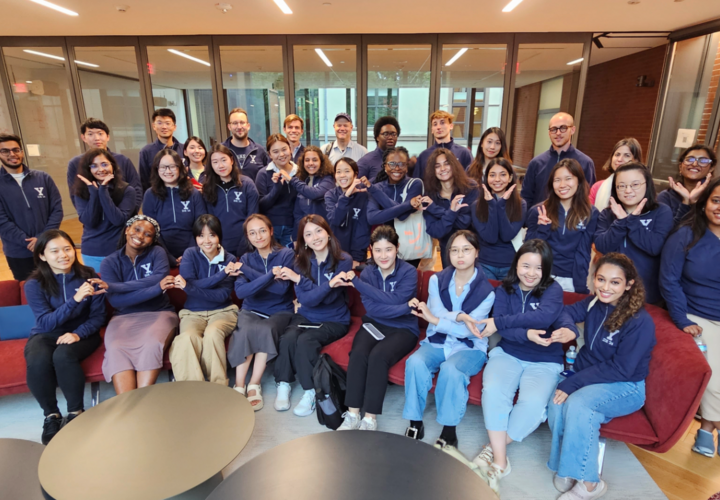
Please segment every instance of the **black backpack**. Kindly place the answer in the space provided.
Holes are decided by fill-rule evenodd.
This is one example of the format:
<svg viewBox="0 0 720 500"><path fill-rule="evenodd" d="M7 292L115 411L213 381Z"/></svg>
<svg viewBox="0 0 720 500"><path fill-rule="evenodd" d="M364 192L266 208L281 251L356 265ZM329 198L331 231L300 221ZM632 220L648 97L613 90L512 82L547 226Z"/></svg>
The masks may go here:
<svg viewBox="0 0 720 500"><path fill-rule="evenodd" d="M336 430L343 422L342 414L348 410L344 403L346 388L346 372L340 366L336 364L328 354L323 353L320 356L313 370L313 381L316 393L316 411L319 423L327 427L332 430Z"/></svg>

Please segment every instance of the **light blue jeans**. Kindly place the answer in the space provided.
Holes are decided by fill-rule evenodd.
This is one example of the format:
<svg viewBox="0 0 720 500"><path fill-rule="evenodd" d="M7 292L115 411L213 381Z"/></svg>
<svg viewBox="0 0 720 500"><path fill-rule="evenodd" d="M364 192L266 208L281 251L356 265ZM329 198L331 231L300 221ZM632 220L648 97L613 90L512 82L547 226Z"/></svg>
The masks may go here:
<svg viewBox="0 0 720 500"><path fill-rule="evenodd" d="M100 271L100 263L107 257L101 256L90 256L81 254L84 265L93 268L99 275Z"/></svg>
<svg viewBox="0 0 720 500"><path fill-rule="evenodd" d="M506 276L510 269L510 267L497 267L484 264L480 264L487 278L488 279L499 280L503 280Z"/></svg>
<svg viewBox="0 0 720 500"><path fill-rule="evenodd" d="M292 238L293 226L274 226L273 231L274 237L279 244L285 247L293 249Z"/></svg>
<svg viewBox="0 0 720 500"><path fill-rule="evenodd" d="M428 394L432 387L433 375L439 371L435 392L435 396L437 412L437 422L444 426L457 426L465 414L468 398L468 387L471 377L479 373L488 358L483 351L473 349L463 350L452 354L446 361L444 350L424 343L418 350L407 359L405 371L405 403L403 411L403 418L409 420L422 420Z"/></svg>
<svg viewBox="0 0 720 500"><path fill-rule="evenodd" d="M483 374L482 408L486 429L490 431L506 431L509 437L514 441L520 442L534 431L547 417L547 407L558 383L563 367L561 363L523 361L507 353L500 347L496 347L490 351L489 360ZM518 402L513 406L514 396L519 389Z"/></svg>
<svg viewBox="0 0 720 500"><path fill-rule="evenodd" d="M639 382L619 382L586 386L571 394L563 404L557 405L551 402L549 408L549 425L552 433L551 452L547 466L560 477L595 483L599 482L598 469L599 439L600 425L618 417L628 415L640 409L645 402L645 381Z"/></svg>

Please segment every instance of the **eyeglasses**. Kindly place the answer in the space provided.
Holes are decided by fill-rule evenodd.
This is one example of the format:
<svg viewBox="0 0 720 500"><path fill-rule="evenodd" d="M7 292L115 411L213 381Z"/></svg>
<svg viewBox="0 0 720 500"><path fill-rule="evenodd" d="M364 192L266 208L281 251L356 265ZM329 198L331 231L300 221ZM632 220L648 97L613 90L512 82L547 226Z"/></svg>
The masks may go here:
<svg viewBox="0 0 720 500"><path fill-rule="evenodd" d="M91 163L90 166L91 169L94 170L100 167L104 169L108 169L112 167L111 163L107 162L102 162L100 163Z"/></svg>
<svg viewBox="0 0 720 500"><path fill-rule="evenodd" d="M684 158L683 163L687 165L692 165L696 163L701 167L705 167L711 165L712 159L703 157L698 158L691 156ZM1 153L4 150L0 150Z"/></svg>
<svg viewBox="0 0 720 500"><path fill-rule="evenodd" d="M234 127L245 126L249 123L245 121L232 121L234 122L230 122L230 125Z"/></svg>
<svg viewBox="0 0 720 500"><path fill-rule="evenodd" d="M385 138L393 138L398 137L398 134L395 132L383 132L385 133L381 133L380 135Z"/></svg>
<svg viewBox="0 0 720 500"><path fill-rule="evenodd" d="M550 133L554 134L558 132L559 131L562 133L564 133L568 131L569 127L565 125L564 125L560 127L551 127L548 129Z"/></svg>
<svg viewBox="0 0 720 500"><path fill-rule="evenodd" d="M647 183L645 182L634 182L636 183L628 184L619 184L615 187L618 191L623 192L627 190L627 188L631 188L633 191L637 191L643 186Z"/></svg>
<svg viewBox="0 0 720 500"><path fill-rule="evenodd" d="M10 154L11 153L18 155L22 153L22 149L18 148L6 149L8 148L2 148L4 149L0 149L0 154L4 156L6 156Z"/></svg>
<svg viewBox="0 0 720 500"><path fill-rule="evenodd" d="M467 247L460 248L460 249L452 247L449 252L451 256L457 256L461 254L464 256L468 256L471 255L474 250L474 248L470 246L465 246Z"/></svg>
<svg viewBox="0 0 720 500"><path fill-rule="evenodd" d="M172 172L177 171L178 171L178 169L177 165L160 165L159 167L158 165L158 170L160 173L168 171Z"/></svg>
<svg viewBox="0 0 720 500"><path fill-rule="evenodd" d="M407 164L406 162L388 162L387 165L392 170L401 170L405 168L406 168Z"/></svg>

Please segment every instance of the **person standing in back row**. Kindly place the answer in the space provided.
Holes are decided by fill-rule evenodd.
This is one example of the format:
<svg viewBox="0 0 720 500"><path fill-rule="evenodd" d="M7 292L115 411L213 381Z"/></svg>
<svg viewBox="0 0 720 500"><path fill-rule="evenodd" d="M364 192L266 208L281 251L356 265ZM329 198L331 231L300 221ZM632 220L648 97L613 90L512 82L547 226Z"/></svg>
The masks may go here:
<svg viewBox="0 0 720 500"><path fill-rule="evenodd" d="M288 138L293 156L293 162L297 164L305 149L301 141L304 130L304 120L299 116L295 114L290 114L285 118L283 128L284 135Z"/></svg>
<svg viewBox="0 0 720 500"><path fill-rule="evenodd" d="M576 130L573 118L569 113L561 112L554 115L549 122L549 136L552 144L549 149L532 159L528 165L522 186L521 197L526 201L528 209L544 201L548 198L547 186L550 173L558 162L565 159L575 159L581 166L588 186L592 186L596 179L596 174L593 160L573 146L571 140Z"/></svg>
<svg viewBox="0 0 720 500"><path fill-rule="evenodd" d="M235 108L228 114L228 129L232 135L222 144L227 147L237 156L238 164L242 175L250 178L254 182L257 176L258 171L267 166L271 162L266 151L262 146L257 144L248 136L251 126L247 113L243 108Z"/></svg>
<svg viewBox="0 0 720 500"><path fill-rule="evenodd" d="M353 125L351 116L347 113L341 112L336 115L333 125L336 137L335 141L325 144L321 148L322 152L330 159L330 163L334 165L337 160L344 157L349 157L357 162L368 153L367 149L363 146L353 141L352 136Z"/></svg>
<svg viewBox="0 0 720 500"><path fill-rule="evenodd" d="M0 238L6 259L15 279L19 281L26 280L35 267L33 253L38 236L50 229L58 229L63 218L62 200L59 190L50 175L41 171L29 169L24 163L24 154L21 139L14 135L0 135L0 202Z"/></svg>
<svg viewBox="0 0 720 500"><path fill-rule="evenodd" d="M183 157L183 144L173 137L176 128L176 116L172 110L165 108L154 110L151 120L151 125L157 137L156 141L145 146L140 150L139 163L139 170L142 187L141 194L151 187L151 176L153 161L158 152L165 148L173 149L181 157ZM142 198L138 205L139 208Z"/></svg>
<svg viewBox="0 0 720 500"><path fill-rule="evenodd" d="M424 179L424 173L429 159L435 149L440 148L444 148L451 151L460 162L466 172L473 161L472 153L465 147L456 144L452 138L454 116L449 112L437 110L430 117L431 132L434 138L434 143L420 154L412 174L414 178Z"/></svg>
<svg viewBox="0 0 720 500"><path fill-rule="evenodd" d="M396 118L391 116L383 116L376 121L374 125L374 137L378 147L373 151L364 156L357 163L359 172L357 177L361 179L365 176L370 182L374 182L377 174L384 170L383 159L384 153L386 149L395 147L401 132L400 126Z"/></svg>

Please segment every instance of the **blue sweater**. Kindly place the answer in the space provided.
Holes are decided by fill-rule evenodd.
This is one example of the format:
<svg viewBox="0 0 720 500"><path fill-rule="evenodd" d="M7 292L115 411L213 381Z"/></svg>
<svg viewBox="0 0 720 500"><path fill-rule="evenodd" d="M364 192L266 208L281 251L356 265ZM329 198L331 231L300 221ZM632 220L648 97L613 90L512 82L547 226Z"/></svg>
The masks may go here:
<svg viewBox="0 0 720 500"><path fill-rule="evenodd" d="M396 184L391 184L386 180L371 186L368 190L370 197L368 204L368 214L367 216L369 224L376 225L390 223L396 218L404 221L415 211L412 207L410 202L412 198L422 194L423 190L423 185L421 181L406 177ZM402 194L405 187L408 182L413 182L408 189L406 197L403 199Z"/></svg>
<svg viewBox="0 0 720 500"><path fill-rule="evenodd" d="M366 177L371 183L375 183L375 179L379 172L383 170L383 159L384 151L377 147L374 151L370 152L357 161L358 168L359 172L357 177L359 178Z"/></svg>
<svg viewBox="0 0 720 500"><path fill-rule="evenodd" d="M450 150L460 162L466 171L467 171L473 160L472 154L468 148L463 146L457 145L451 137L449 142L439 144L436 142L431 146L423 151L418 157L417 161L412 174L414 178L424 179L425 171L427 167L427 163L434 150L438 148L444 148Z"/></svg>
<svg viewBox="0 0 720 500"><path fill-rule="evenodd" d="M658 202L668 206L671 210L673 217L675 227L677 227L690 210L691 205L682 204L682 197L672 189L668 188L658 194L657 199Z"/></svg>
<svg viewBox="0 0 720 500"><path fill-rule="evenodd" d="M242 310L255 311L270 315L281 311L293 312L294 308L293 301L293 289L290 281L276 280L272 272L274 266L293 268L294 262L294 251L284 247L279 249L274 249L266 260L262 258L257 250L245 254L240 258L242 274L235 280L235 291L238 298L243 300Z"/></svg>
<svg viewBox="0 0 720 500"><path fill-rule="evenodd" d="M75 333L82 339L98 333L105 322L106 316L105 298L104 294L84 298L80 303L76 302L74 298L76 291L86 281L72 272L65 274L56 274L55 278L59 286L60 294L56 296L42 289L39 282L33 279L27 281L24 288L27 301L36 317L36 323L29 334L33 335L41 333L55 335L59 337L67 333Z"/></svg>
<svg viewBox="0 0 720 500"><path fill-rule="evenodd" d="M179 269L180 274L186 281L186 286L184 290L187 296L184 308L193 311L209 311L222 309L228 307L232 304L231 297L234 286L235 278L226 274L224 270L228 264L237 260L233 254L226 252L222 249L215 259L211 262L199 247L195 246L185 250Z"/></svg>
<svg viewBox="0 0 720 500"><path fill-rule="evenodd" d="M565 224L566 214L561 205L558 216L560 224L556 230L551 230L551 225L537 225L539 205L531 208L528 214L527 221L528 230L526 234L525 241L537 238L545 240L553 250L553 266L552 275L561 277L572 278L575 292L580 293L588 293L587 282L591 252L591 248L599 214L598 210L592 206L590 220L580 224L574 229L568 229Z"/></svg>
<svg viewBox="0 0 720 500"><path fill-rule="evenodd" d="M646 301L653 304L659 302L661 298L658 281L660 268L660 255L665 242L673 226L673 217L670 208L665 205L661 204L655 210L644 213L639 216L629 215L623 219L616 219L610 207L603 210L599 217L594 240L597 251L601 253L618 252L628 256L634 263L643 281L646 292Z"/></svg>
<svg viewBox="0 0 720 500"><path fill-rule="evenodd" d="M122 179L129 184L135 189L136 199L136 207L139 208L142 203L142 194L143 192L140 177L135 167L130 159L121 154L111 152L108 148L107 152L111 153L122 173ZM83 155L78 155L71 159L68 164L67 177L67 182L71 200L74 206L75 202L73 192L73 187L77 178L77 171Z"/></svg>
<svg viewBox="0 0 720 500"><path fill-rule="evenodd" d="M125 253L125 246L108 256L101 264L101 278L108 284L107 297L111 305L116 309L115 315L121 315L141 312L162 311L174 311L167 295L159 286L160 281L169 274L169 266L166 252L160 245L153 245L137 256L134 263Z"/></svg>
<svg viewBox="0 0 720 500"><path fill-rule="evenodd" d="M222 143L234 152L239 163L242 175L246 176L256 182L258 172L268 165L271 161L265 149L253 141L252 139L248 138L249 144L246 148L242 148L235 146L232 142L232 136Z"/></svg>
<svg viewBox="0 0 720 500"><path fill-rule="evenodd" d="M423 211L423 215L426 225L426 231L430 236L439 240L441 253L444 256L448 240L452 234L459 230L470 228L472 218L470 212L470 208L477 199L478 195L478 189L474 187L465 196L463 203L469 206L461 208L456 212L451 211L451 201L460 193L456 189L453 193L450 200L441 197L439 193L434 194L429 197L434 201Z"/></svg>
<svg viewBox="0 0 720 500"><path fill-rule="evenodd" d="M348 197L344 193L343 188L337 187L325 193L327 220L331 227L333 233L340 243L342 249L351 255L354 261L363 262L367 261L367 249L370 243L370 225L367 219L368 192L357 192Z"/></svg>
<svg viewBox="0 0 720 500"><path fill-rule="evenodd" d="M153 218L157 221L161 229L161 237L166 248L174 258L182 256L185 250L195 245L192 229L195 220L201 215L207 213L206 205L199 191L193 189L189 198L185 201L181 200L178 187L171 188L166 187L166 200L160 200L149 188L145 193L142 207L143 214Z"/></svg>
<svg viewBox="0 0 720 500"><path fill-rule="evenodd" d="M294 220L294 212L295 200L297 196L297 191L291 183L284 182L281 180L276 183L272 182L272 177L275 172L276 167L272 163L267 167L260 170L257 175L256 182L257 190L260 196L260 203L259 201L260 212L268 217L274 226L293 226Z"/></svg>
<svg viewBox="0 0 720 500"><path fill-rule="evenodd" d="M301 306L297 312L311 322L319 323L328 322L334 322L349 325L350 321L350 313L348 307L346 289L342 287L330 288L329 283L335 275L341 272L349 272L352 268L352 259L348 254L343 252L341 261L336 264L334 271L329 270L327 259L319 264L314 256L311 260L311 279L301 275L300 281L295 287L295 293ZM299 273L297 267L295 271Z"/></svg>
<svg viewBox="0 0 720 500"><path fill-rule="evenodd" d="M396 328L404 328L419 336L418 318L412 314L408 304L409 300L415 297L417 292L417 270L411 265L397 257L394 269L385 279L376 265L368 265L361 274L353 279L353 284L360 294L367 316L381 324Z"/></svg>
<svg viewBox="0 0 720 500"><path fill-rule="evenodd" d="M241 187L235 186L225 190L218 184L216 189L217 200L214 205L207 203L207 213L214 215L220 220L223 230L223 239L221 243L223 247L238 254L243 254L248 250L243 225L248 216L259 212L259 195L255 185L250 178L241 175Z"/></svg>
<svg viewBox="0 0 720 500"><path fill-rule="evenodd" d="M139 157L139 171L142 188L141 194L150 188L150 180L153 161L158 152L167 147L168 146L157 138L155 141L145 146L140 150ZM177 152L180 157L183 158L183 145L174 136L173 139L172 149Z"/></svg>
<svg viewBox="0 0 720 500"><path fill-rule="evenodd" d="M83 224L82 247L82 254L99 257L107 256L116 251L119 239L127 221L132 215L136 208L136 198L134 188L128 185L125 189L120 205L116 205L111 197L110 192L107 186L100 185L96 187L88 185L89 199L86 200L78 196L75 200L79 221Z"/></svg>
<svg viewBox="0 0 720 500"><path fill-rule="evenodd" d="M557 153L552 146L546 151L532 159L528 165L522 186L521 195L529 207L531 207L546 200L548 196L547 185L549 179L550 173L556 164L562 160L568 158L577 160L582 167L586 181L590 187L595 183L596 179L595 167L593 161L586 155L570 144L568 150L564 152Z"/></svg>
<svg viewBox="0 0 720 500"><path fill-rule="evenodd" d="M720 292L720 239L708 229L701 239L688 252L686 248L693 240L692 230L684 225L669 237L662 252L660 271L660 290L667 303L670 315L676 326L681 329L695 324L687 318L687 314L691 314L714 321L720 321L720 309L718 299Z"/></svg>
<svg viewBox="0 0 720 500"><path fill-rule="evenodd" d="M545 338L549 338L554 330L564 326L578 333L573 322L568 321L564 324L558 324L563 308L563 289L557 282L553 282L539 298L531 291L522 291L517 282L513 286L513 293L508 293L502 285L495 288L496 296L493 315L496 327L502 339L498 345L508 354L524 361L533 362L539 362L562 363L564 354L562 343L552 343L548 346L542 346L528 339L527 335L528 329L546 330Z"/></svg>
<svg viewBox="0 0 720 500"><path fill-rule="evenodd" d="M653 348L656 343L654 323L649 313L643 308L630 318L616 331L610 332L605 328L604 323L616 307L597 301L588 312L588 307L595 297L589 296L581 301L564 308L563 314L567 314L574 323L585 322L584 333L585 344L580 350L574 365L575 374L560 382L557 388L569 395L587 385L620 382L639 382L645 380L649 372L649 364Z"/></svg>
<svg viewBox="0 0 720 500"><path fill-rule="evenodd" d="M3 251L6 256L13 258L32 258L33 254L27 247L28 243L26 239L39 236L48 229L58 229L63 219L62 199L59 191L49 174L23 166L23 171L26 175L22 180L22 187L4 167L0 165L0 239L3 245Z"/></svg>
<svg viewBox="0 0 720 500"><path fill-rule="evenodd" d="M297 195L294 208L294 229L293 234L296 239L299 221L305 216L311 214L316 214L321 216L327 220L327 213L325 205L325 194L336 186L333 176L329 175L321 178L314 178L312 187L309 185L310 181L310 176L303 182L296 176L291 179L290 184L297 191Z"/></svg>
<svg viewBox="0 0 720 500"><path fill-rule="evenodd" d="M503 268L510 267L514 259L516 251L512 243L525 222L527 211L526 201L521 200L521 218L513 223L509 221L506 210L506 199L493 197L488 203L488 218L487 222L481 222L477 216L477 200L470 207L473 228L478 235L481 248L478 261L486 265Z"/></svg>

